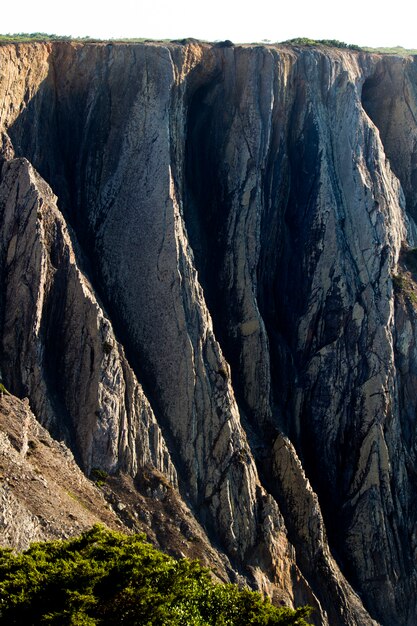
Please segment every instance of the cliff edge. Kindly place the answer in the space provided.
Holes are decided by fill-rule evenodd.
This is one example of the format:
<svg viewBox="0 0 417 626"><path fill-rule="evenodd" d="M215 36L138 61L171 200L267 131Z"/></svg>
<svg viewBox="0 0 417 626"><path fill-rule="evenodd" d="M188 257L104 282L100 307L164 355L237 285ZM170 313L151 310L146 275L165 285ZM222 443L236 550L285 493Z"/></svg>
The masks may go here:
<svg viewBox="0 0 417 626"><path fill-rule="evenodd" d="M415 219L417 215L417 67L414 59L324 48L241 46L220 47L207 44L88 44L66 43L0 45L0 125L2 152L0 183L0 369L5 384L15 395L28 398L36 418L56 437L65 441L88 477L95 468L131 482L130 507L141 501L144 511L167 492L174 495L184 521L188 514L223 578L245 579L280 602L314 604L316 624L413 626L416 614L416 428L417 395ZM156 518L148 513L148 531L155 533Z"/></svg>

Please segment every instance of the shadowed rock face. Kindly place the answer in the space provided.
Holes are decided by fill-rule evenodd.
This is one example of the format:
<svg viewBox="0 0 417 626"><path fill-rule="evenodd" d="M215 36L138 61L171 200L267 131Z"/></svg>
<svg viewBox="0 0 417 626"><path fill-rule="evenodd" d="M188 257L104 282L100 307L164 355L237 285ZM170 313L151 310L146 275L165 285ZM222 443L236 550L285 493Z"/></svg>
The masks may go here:
<svg viewBox="0 0 417 626"><path fill-rule="evenodd" d="M0 184L1 371L7 385L20 396L27 395L38 419L70 444L84 472L96 467L137 477L152 467L179 490L213 542L230 559L231 567L280 602L315 604L317 624L373 624L413 626L416 613L416 448L415 431L417 367L413 250L416 208L417 77L414 60L332 50L248 47L213 47L192 42L186 45L90 45L68 44L4 46L0 47L0 85L3 161Z"/></svg>

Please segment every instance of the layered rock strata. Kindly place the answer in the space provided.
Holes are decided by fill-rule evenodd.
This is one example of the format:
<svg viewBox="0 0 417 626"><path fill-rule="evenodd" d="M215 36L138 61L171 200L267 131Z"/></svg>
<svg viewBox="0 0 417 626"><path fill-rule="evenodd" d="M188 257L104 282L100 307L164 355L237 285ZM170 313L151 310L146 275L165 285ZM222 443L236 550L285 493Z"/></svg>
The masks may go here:
<svg viewBox="0 0 417 626"><path fill-rule="evenodd" d="M32 542L67 538L86 530L98 523L126 533L136 532L145 533L153 544L177 557L197 558L212 569L220 581L238 580L227 558L212 547L207 536L181 498L177 490L154 467L143 468L135 482L131 476L122 472L111 475L102 470L93 472L94 483L85 476L75 461L72 453L62 441L56 441L36 419L30 409L27 397L22 401L3 390L0 394L0 545L17 549L27 549Z"/></svg>
<svg viewBox="0 0 417 626"><path fill-rule="evenodd" d="M417 89L415 60L328 49L183 44L39 44L0 47L0 85L3 158L0 185L1 372L12 392L28 397L37 418L57 436L65 438L85 473L97 468L138 478L149 470L166 479L181 495L233 569L279 601L295 604L308 601L316 607L316 623L412 625L416 616L415 457L416 377L414 279L413 266Z"/></svg>
<svg viewBox="0 0 417 626"><path fill-rule="evenodd" d="M27 399L21 401L8 394L0 394L0 540L1 547L10 547L16 549L27 549L31 542L54 539L62 539L89 529L94 523L103 523L116 530L124 530L123 525L99 492L83 474L75 462L72 453L62 442L56 442L35 418L28 405Z"/></svg>

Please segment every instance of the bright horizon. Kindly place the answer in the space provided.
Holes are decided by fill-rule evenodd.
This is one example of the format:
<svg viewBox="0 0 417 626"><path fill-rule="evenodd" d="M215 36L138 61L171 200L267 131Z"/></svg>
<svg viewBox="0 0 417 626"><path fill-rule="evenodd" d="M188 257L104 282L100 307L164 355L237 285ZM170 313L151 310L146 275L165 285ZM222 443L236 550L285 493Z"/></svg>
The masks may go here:
<svg viewBox="0 0 417 626"><path fill-rule="evenodd" d="M374 0L352 0L348 3L325 0L309 1L303 0L281 3L277 0L259 0L250 4L213 0L209 3L199 4L190 0L121 0L117 2L78 0L63 4L54 3L50 0L22 0L18 3L5 2L1 11L0 34L41 32L77 37L88 36L101 39L124 38L175 39L189 37L211 41L229 39L236 43L269 41L276 42L298 37L308 37L312 39L335 39L360 46L417 48L417 32L415 26L416 9L411 9L408 0L398 0L395 4L381 3Z"/></svg>

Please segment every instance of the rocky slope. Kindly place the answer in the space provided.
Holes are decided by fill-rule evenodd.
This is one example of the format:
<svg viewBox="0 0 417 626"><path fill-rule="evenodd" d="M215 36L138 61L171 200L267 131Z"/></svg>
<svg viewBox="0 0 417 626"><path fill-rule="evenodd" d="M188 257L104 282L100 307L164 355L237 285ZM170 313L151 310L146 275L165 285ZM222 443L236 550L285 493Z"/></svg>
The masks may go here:
<svg viewBox="0 0 417 626"><path fill-rule="evenodd" d="M64 439L87 476L97 467L130 483L129 507L140 501L150 533L159 525L151 510L160 493L172 493L183 518L195 519L200 539L223 577L242 576L280 602L314 604L316 624L412 626L417 616L416 453L415 426L417 373L414 240L417 190L417 78L415 60L328 49L216 45L185 42L174 44L25 44L0 46L0 126L3 150L0 186L0 368L6 386L20 397L27 396L37 418L56 437Z"/></svg>
<svg viewBox="0 0 417 626"><path fill-rule="evenodd" d="M2 395L0 399L0 533L1 545L25 550L31 542L54 538L64 538L88 529L95 523L103 523L115 529L123 528L122 524L115 513L111 511L101 494L83 474L77 466L69 449L61 442L56 442L36 420L29 408L27 400L21 401L9 395Z"/></svg>
<svg viewBox="0 0 417 626"><path fill-rule="evenodd" d="M123 532L145 532L152 543L177 557L197 558L211 568L221 581L237 580L227 558L213 549L204 531L181 499L180 495L157 470L149 468L141 473L136 482L128 474L106 475L105 471L93 472L94 482L87 478L76 463L70 449L61 441L56 441L36 419L30 409L27 397L22 401L6 392L0 395L0 545L25 550L31 542L70 537L88 529L94 524L99 523Z"/></svg>

